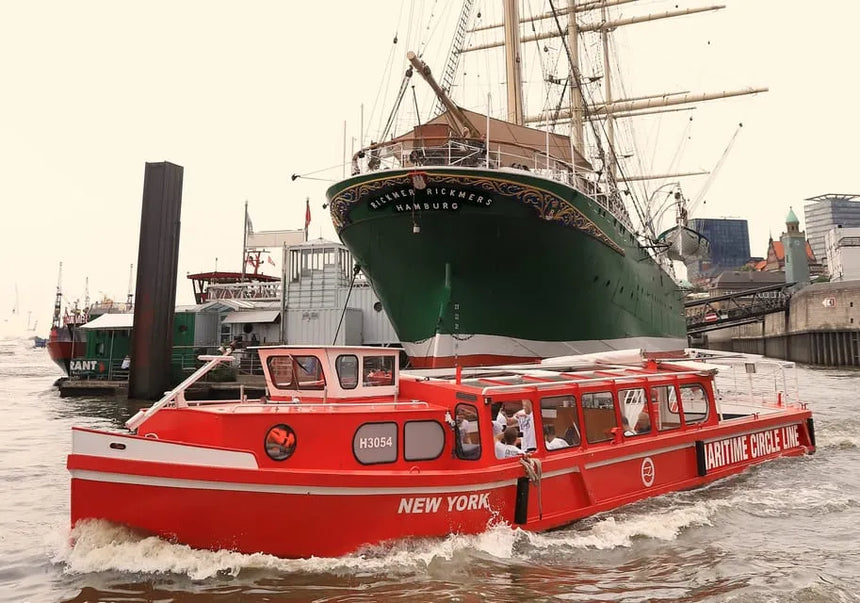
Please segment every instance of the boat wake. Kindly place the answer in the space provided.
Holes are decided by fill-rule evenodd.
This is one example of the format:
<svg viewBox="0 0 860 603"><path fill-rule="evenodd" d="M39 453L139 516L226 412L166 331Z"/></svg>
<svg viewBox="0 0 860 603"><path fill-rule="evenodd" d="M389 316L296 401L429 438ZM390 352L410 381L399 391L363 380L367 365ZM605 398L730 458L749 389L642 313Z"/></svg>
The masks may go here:
<svg viewBox="0 0 860 603"><path fill-rule="evenodd" d="M72 530L68 546L54 557L55 562L64 564L66 573L83 574L110 571L137 574L178 574L196 580L267 571L298 574L321 573L392 575L430 574L442 579L451 579L477 559L492 563L516 564L538 560L550 554L554 556L561 550L611 549L631 546L635 539L674 540L688 528L711 524L711 518L722 508L734 503L726 500L682 500L683 494L661 501L649 501L638 504L629 512L591 518L566 528L547 533L531 533L500 523L477 535L451 535L445 538L404 540L365 548L357 553L335 558L284 559L264 554L242 554L234 552L198 550L154 537L144 537L124 527L100 520L83 521Z"/></svg>

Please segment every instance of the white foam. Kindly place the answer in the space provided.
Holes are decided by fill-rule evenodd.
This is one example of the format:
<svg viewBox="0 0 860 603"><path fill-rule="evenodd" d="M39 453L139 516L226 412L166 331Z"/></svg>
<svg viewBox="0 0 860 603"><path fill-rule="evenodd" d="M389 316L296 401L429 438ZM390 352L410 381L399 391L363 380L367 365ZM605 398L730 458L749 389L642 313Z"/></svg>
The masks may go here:
<svg viewBox="0 0 860 603"><path fill-rule="evenodd" d="M55 562L65 563L65 572L79 574L108 571L152 574L171 573L186 575L193 580L204 580L217 575L237 576L243 569L274 569L281 572L343 572L376 575L409 574L417 572L449 573L458 571L459 559L466 556L484 555L503 560L522 560L560 546L581 549L611 549L617 547L629 547L635 538L653 538L666 541L674 540L687 526L710 525L710 518L722 504L717 501L700 501L657 511L641 510L631 513L598 517L587 524L543 534L532 533L500 523L477 535L454 534L440 539L410 539L366 548L356 553L337 558L282 559L270 555L198 550L154 537L142 537L123 527L97 520L81 522L64 541L52 543Z"/></svg>

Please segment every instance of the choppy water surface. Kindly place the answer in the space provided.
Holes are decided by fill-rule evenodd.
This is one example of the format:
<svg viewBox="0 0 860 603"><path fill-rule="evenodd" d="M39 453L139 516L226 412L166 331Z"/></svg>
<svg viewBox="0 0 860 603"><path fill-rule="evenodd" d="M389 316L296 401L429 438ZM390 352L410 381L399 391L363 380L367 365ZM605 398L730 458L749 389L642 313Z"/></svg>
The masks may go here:
<svg viewBox="0 0 860 603"><path fill-rule="evenodd" d="M151 538L141 539L116 526L94 523L71 534L68 525L69 478L65 468L72 425L116 428L134 412L123 399L61 399L52 385L59 373L44 350L32 350L24 340L0 340L0 477L5 491L0 498L0 601L389 601L514 601L537 600L590 601L797 601L860 601L860 406L857 401L860 372L800 368L800 391L814 411L819 451L814 456L773 462L707 488L646 501L545 534L531 534L501 526L476 536L405 542L335 559L285 560L267 556L193 550ZM259 521L266 521L265 511L241 509ZM325 518L319 518L321 537L337 537L324 532Z"/></svg>

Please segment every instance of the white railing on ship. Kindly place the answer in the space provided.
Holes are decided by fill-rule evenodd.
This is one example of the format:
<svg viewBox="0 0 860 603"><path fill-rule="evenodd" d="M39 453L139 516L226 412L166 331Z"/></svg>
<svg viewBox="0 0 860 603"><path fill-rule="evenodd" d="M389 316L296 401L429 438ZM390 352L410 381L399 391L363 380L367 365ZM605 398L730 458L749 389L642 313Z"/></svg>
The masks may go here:
<svg viewBox="0 0 860 603"><path fill-rule="evenodd" d="M146 409L142 409L126 422L126 427L130 430L134 431L144 422L153 415L172 401L176 401L178 405L183 405L186 403L184 399L184 392L206 374L221 363L229 361L233 362L232 349L228 347L222 355L214 356L200 356L199 359L207 362L206 363L172 390L168 391L157 403Z"/></svg>
<svg viewBox="0 0 860 603"><path fill-rule="evenodd" d="M475 167L494 169L505 166L530 171L547 178L574 186L575 182L586 188L590 180L596 179L596 173L578 167L574 172L570 162L553 156L545 151L514 143L495 144L491 141L489 153L483 139L426 138L421 141L397 141L379 144L360 151L352 158L352 174L356 175L394 169L409 168L419 169L428 166ZM519 153L502 152L501 146L519 149Z"/></svg>

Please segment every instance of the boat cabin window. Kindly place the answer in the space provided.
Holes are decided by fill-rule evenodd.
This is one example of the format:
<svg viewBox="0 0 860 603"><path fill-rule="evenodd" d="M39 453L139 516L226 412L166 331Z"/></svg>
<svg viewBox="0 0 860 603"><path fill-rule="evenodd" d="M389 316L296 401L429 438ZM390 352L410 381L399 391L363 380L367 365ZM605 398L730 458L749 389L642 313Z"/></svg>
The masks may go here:
<svg viewBox="0 0 860 603"><path fill-rule="evenodd" d="M481 452L480 434L477 407L469 404L458 404L455 409L455 453L460 459L473 460L480 458Z"/></svg>
<svg viewBox="0 0 860 603"><path fill-rule="evenodd" d="M559 450L581 445L581 433L579 429L575 397L570 395L547 397L541 399L541 422L544 434L544 447L549 451Z"/></svg>
<svg viewBox="0 0 860 603"><path fill-rule="evenodd" d="M363 366L362 373L363 377L362 386L389 386L394 384L394 357L389 355L385 356L381 355L373 355L363 357Z"/></svg>
<svg viewBox="0 0 860 603"><path fill-rule="evenodd" d="M336 358L335 365L336 371L341 389L353 389L357 387L358 383L358 369L359 363L357 355L340 355Z"/></svg>
<svg viewBox="0 0 860 603"><path fill-rule="evenodd" d="M628 437L650 433L652 424L646 392L644 388L637 388L633 389L623 389L618 391L618 398L620 402L623 420L626 420L625 431L624 435Z"/></svg>
<svg viewBox="0 0 860 603"><path fill-rule="evenodd" d="M438 421L407 421L404 426L404 459L408 461L431 460L438 458L443 452L445 441L445 435L443 427Z"/></svg>
<svg viewBox="0 0 860 603"><path fill-rule="evenodd" d="M268 368L273 383L276 387L283 388L290 388L293 382L292 359L290 356L273 356L268 359Z"/></svg>
<svg viewBox="0 0 860 603"><path fill-rule="evenodd" d="M385 422L381 423L367 423L360 426L353 437L353 453L358 462L365 465L388 463L394 463L397 459L397 435L398 427L396 422Z"/></svg>
<svg viewBox="0 0 860 603"><path fill-rule="evenodd" d="M614 436L612 430L618 426L616 417L614 397L610 391L592 392L582 394L581 399L587 443L598 443L612 440Z"/></svg>
<svg viewBox="0 0 860 603"><path fill-rule="evenodd" d="M272 356L268 358L268 368L273 384L277 387L283 389L314 390L322 390L325 386L325 379L321 364L318 358L312 355L295 356L286 355L284 356Z"/></svg>
<svg viewBox="0 0 860 603"><path fill-rule="evenodd" d="M517 427L517 445L525 452L537 449L538 444L535 429L535 420L531 401L527 399L506 401L495 404L491 407L495 423L500 426L502 431L510 427Z"/></svg>
<svg viewBox="0 0 860 603"><path fill-rule="evenodd" d="M680 385L681 407L686 424L691 424L700 423L706 421L708 417L708 399L705 391L702 385L697 383Z"/></svg>
<svg viewBox="0 0 860 603"><path fill-rule="evenodd" d="M652 417L656 417L654 422L659 431L665 431L679 428L681 424L680 419L678 399L674 386L670 385L660 385L651 388L651 405Z"/></svg>

